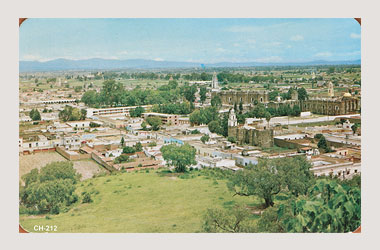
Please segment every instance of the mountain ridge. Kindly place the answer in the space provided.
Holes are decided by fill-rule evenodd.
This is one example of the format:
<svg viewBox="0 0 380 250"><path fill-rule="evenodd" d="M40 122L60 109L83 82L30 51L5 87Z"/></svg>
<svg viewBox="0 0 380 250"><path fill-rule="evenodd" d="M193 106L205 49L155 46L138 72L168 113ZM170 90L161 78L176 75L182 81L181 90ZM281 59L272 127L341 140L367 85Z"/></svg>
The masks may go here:
<svg viewBox="0 0 380 250"><path fill-rule="evenodd" d="M66 70L106 70L129 69L150 69L173 68L199 68L206 67L210 68L223 67L244 67L267 66L304 66L308 65L312 66L323 65L344 65L361 64L361 59L346 61L330 61L320 60L304 62L254 62L256 61L248 62L225 62L213 63L170 61L163 61L144 59L127 59L123 60L117 59L111 59L95 58L76 60L60 58L44 62L36 61L19 61L19 72L61 71Z"/></svg>

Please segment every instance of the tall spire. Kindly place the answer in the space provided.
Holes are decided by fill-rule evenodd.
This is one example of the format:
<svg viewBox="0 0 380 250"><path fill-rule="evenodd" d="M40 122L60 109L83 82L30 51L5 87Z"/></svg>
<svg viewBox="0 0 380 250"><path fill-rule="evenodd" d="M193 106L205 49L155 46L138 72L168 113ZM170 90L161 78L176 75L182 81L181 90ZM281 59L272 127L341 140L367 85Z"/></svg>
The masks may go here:
<svg viewBox="0 0 380 250"><path fill-rule="evenodd" d="M211 84L212 89L217 89L219 88L218 84L218 80L216 72L214 72L212 80L212 86Z"/></svg>
<svg viewBox="0 0 380 250"><path fill-rule="evenodd" d="M330 97L334 97L334 87L332 82L330 81L328 84L328 96Z"/></svg>
<svg viewBox="0 0 380 250"><path fill-rule="evenodd" d="M231 127L233 127L237 126L237 120L234 109L233 107L230 111L228 122L228 126Z"/></svg>

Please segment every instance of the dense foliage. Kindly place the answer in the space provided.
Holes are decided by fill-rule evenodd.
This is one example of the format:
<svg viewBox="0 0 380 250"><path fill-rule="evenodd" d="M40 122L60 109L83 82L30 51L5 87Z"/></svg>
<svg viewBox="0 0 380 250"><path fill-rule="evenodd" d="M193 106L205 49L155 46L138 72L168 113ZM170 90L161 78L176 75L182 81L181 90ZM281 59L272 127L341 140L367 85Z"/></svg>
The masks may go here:
<svg viewBox="0 0 380 250"><path fill-rule="evenodd" d="M72 107L73 106L66 105L64 109L59 112L59 118L64 121L73 121L84 120L86 119L87 111L84 109L80 109Z"/></svg>
<svg viewBox="0 0 380 250"><path fill-rule="evenodd" d="M180 96L181 90L177 87L173 89L175 84L169 84L169 88L162 87L157 90L149 89L145 89L135 88L134 90L128 91L125 89L122 83L118 83L114 80L106 80L103 84L102 90L98 93L96 91L90 90L84 93L81 99L86 105L97 108L102 107L129 106L138 106L142 105L155 104L172 103L177 101Z"/></svg>
<svg viewBox="0 0 380 250"><path fill-rule="evenodd" d="M187 169L187 167L196 164L195 157L196 152L195 148L194 148L188 144L183 144L185 145L178 146L174 144L169 144L171 145L166 145L162 147L161 148L162 155L165 161L167 161L168 165L173 166L175 167L175 171L178 172L185 172Z"/></svg>
<svg viewBox="0 0 380 250"><path fill-rule="evenodd" d="M34 169L29 173L22 177L25 185L20 187L20 205L25 208L28 213L51 213L58 214L63 209L76 202L79 199L75 193L75 184L79 181L80 175L76 173L71 162L54 162L49 164L48 164L39 171L38 169Z"/></svg>
<svg viewBox="0 0 380 250"><path fill-rule="evenodd" d="M232 175L228 184L229 188L237 195L250 196L255 195L265 200L265 207L273 206L274 202L273 197L281 191L286 190L297 196L305 193L312 183L312 179L313 177L309 170L311 164L303 157L293 157L295 158L267 159L260 159L258 165L249 165L242 171L238 171L233 175Z"/></svg>
<svg viewBox="0 0 380 250"><path fill-rule="evenodd" d="M38 121L41 120L41 116L39 111L36 109L32 109L29 113L30 118L34 121Z"/></svg>
<svg viewBox="0 0 380 250"><path fill-rule="evenodd" d="M225 209L208 209L204 216L203 231L208 232L292 232L296 233L305 232L352 232L361 225L361 193L360 189L361 179L360 174L349 180L340 180L336 178L324 177L313 177L309 169L310 165L304 157L296 157L277 160L260 160L258 166L250 166L243 170L225 175L219 175L228 180L228 186L236 195L253 196L265 199L265 208L259 218L253 224L252 214L249 207L232 207Z"/></svg>

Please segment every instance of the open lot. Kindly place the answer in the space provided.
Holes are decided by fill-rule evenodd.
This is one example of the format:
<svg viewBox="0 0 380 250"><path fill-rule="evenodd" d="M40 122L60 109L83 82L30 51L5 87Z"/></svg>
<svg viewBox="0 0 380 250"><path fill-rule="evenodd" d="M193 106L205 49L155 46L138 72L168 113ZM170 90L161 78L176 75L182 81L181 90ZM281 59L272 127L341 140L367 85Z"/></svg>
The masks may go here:
<svg viewBox="0 0 380 250"><path fill-rule="evenodd" d="M29 155L23 155L19 156L19 176L20 180L23 175L30 172L32 169L37 168L39 169L43 167L47 164L56 161L68 161L57 152L42 152ZM105 170L98 164L94 161L89 159L90 160L86 160L74 161L74 167L82 176L82 180L90 178L96 173L105 172Z"/></svg>

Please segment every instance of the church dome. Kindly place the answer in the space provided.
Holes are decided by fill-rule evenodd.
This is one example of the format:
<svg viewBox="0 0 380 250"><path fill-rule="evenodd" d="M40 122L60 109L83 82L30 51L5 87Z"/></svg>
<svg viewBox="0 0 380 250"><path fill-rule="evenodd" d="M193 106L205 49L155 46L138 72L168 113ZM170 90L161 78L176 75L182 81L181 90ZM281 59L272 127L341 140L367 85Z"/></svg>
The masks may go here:
<svg viewBox="0 0 380 250"><path fill-rule="evenodd" d="M347 92L347 93L344 94L343 97L352 97L352 95L351 94Z"/></svg>

